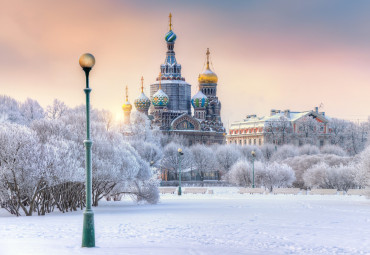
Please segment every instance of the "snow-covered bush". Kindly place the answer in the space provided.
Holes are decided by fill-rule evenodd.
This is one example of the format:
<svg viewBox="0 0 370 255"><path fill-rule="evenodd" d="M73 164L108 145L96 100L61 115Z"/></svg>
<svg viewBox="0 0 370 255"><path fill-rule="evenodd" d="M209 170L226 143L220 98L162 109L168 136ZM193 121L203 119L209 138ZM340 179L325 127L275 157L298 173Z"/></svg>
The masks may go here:
<svg viewBox="0 0 370 255"><path fill-rule="evenodd" d="M346 156L347 154L342 148L336 145L332 145L328 144L326 145L324 145L320 150L322 154L332 154L340 156Z"/></svg>
<svg viewBox="0 0 370 255"><path fill-rule="evenodd" d="M254 162L255 186L258 187L263 186L271 190L275 187L290 187L295 179L294 171L288 165L275 162L271 163L265 163L258 161ZM253 180L253 166L249 161L241 160L233 165L228 175L229 181L237 185L242 186L252 186Z"/></svg>
<svg viewBox="0 0 370 255"><path fill-rule="evenodd" d="M287 144L289 145L284 145L280 147L278 147L277 151L273 154L272 159L274 161L280 161L285 159L294 157L298 155L298 150L296 146L291 145Z"/></svg>
<svg viewBox="0 0 370 255"><path fill-rule="evenodd" d="M318 147L310 144L306 144L300 147L299 148L299 155L311 155L320 154L320 151Z"/></svg>
<svg viewBox="0 0 370 255"><path fill-rule="evenodd" d="M358 188L358 185L356 181L356 167L353 165L349 165L345 166L341 165L332 167L325 163L320 163L315 165L306 171L303 176L304 181L306 186L312 188L319 188L336 189L346 191L351 188Z"/></svg>
<svg viewBox="0 0 370 255"><path fill-rule="evenodd" d="M336 155L330 154L321 154L317 155L304 155L298 156L291 158L287 158L281 162L288 165L293 169L295 173L296 181L294 182L294 186L300 188L304 188L305 186L303 178L303 174L310 168L315 165L323 162L331 166L347 165L353 162L355 160L351 157L341 157Z"/></svg>
<svg viewBox="0 0 370 255"><path fill-rule="evenodd" d="M267 163L264 168L257 172L258 178L259 182L260 180L260 185L265 187L272 191L273 188L288 187L292 186L292 184L295 180L295 175L293 169L289 166L288 165L275 162L271 162L273 163Z"/></svg>
<svg viewBox="0 0 370 255"><path fill-rule="evenodd" d="M231 168L231 169L228 173L228 179L230 182L235 184L239 186L243 186L246 187L251 186L252 182L252 164L249 162L245 160L240 160L234 164Z"/></svg>

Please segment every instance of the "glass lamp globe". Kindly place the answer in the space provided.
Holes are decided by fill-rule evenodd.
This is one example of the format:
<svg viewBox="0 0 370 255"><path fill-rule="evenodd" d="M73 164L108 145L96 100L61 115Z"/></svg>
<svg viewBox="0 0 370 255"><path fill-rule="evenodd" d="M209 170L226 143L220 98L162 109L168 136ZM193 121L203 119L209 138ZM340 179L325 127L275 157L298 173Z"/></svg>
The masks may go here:
<svg viewBox="0 0 370 255"><path fill-rule="evenodd" d="M82 55L79 60L79 63L82 68L92 68L95 64L95 59L93 55L89 53L86 53Z"/></svg>

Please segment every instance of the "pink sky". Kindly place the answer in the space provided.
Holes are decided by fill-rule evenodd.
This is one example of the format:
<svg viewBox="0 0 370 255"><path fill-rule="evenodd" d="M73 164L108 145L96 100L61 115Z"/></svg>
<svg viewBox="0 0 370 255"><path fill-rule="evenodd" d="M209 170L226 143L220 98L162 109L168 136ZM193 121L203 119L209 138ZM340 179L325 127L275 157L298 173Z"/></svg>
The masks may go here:
<svg viewBox="0 0 370 255"><path fill-rule="evenodd" d="M365 120L369 114L370 76L370 36L366 11L370 9L369 5L350 8L341 5L323 6L319 1L305 2L301 5L289 4L285 1L258 2L253 0L254 5L236 1L228 5L221 1L206 1L199 3L195 1L160 1L157 5L150 1L121 1L115 0L95 1L28 1L16 0L3 3L0 12L0 94L6 94L22 101L29 97L38 100L42 106L49 105L56 97L72 107L84 103L84 75L78 63L79 56L88 51L96 57L96 64L91 73L92 101L94 107L108 109L116 115L122 115L121 105L124 99L124 87L128 85L131 104L139 94L140 78L144 76L147 96L149 93L149 84L153 82L165 57L166 47L164 36L168 28L168 12L173 14L173 29L178 38L175 47L177 61L182 65L183 75L192 86L192 94L197 92L197 78L203 67L206 48L210 47L213 66L219 78L218 95L222 103L222 116L225 127L233 121L240 120L248 114L267 115L271 109L309 110L323 102L323 110L330 116L354 120Z"/></svg>

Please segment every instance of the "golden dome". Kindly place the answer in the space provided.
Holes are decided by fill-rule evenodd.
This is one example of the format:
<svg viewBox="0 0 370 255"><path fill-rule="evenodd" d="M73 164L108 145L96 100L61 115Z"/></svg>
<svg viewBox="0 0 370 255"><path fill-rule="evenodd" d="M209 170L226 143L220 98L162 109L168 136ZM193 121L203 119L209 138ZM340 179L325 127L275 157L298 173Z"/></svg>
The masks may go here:
<svg viewBox="0 0 370 255"><path fill-rule="evenodd" d="M122 106L123 111L130 111L132 110L132 106L128 99L128 88L126 85L126 101Z"/></svg>
<svg viewBox="0 0 370 255"><path fill-rule="evenodd" d="M122 106L123 111L131 111L132 110L132 106L129 101L126 101Z"/></svg>
<svg viewBox="0 0 370 255"><path fill-rule="evenodd" d="M207 69L201 74L200 74L198 78L198 82L202 84L207 83L216 83L218 82L218 78L216 74L211 70L210 69L208 65L207 64Z"/></svg>
<svg viewBox="0 0 370 255"><path fill-rule="evenodd" d="M216 74L210 69L209 64L209 57L210 53L208 47L207 49L207 54L206 52L207 58L207 64L206 69L203 73L199 75L198 80L198 81L200 84L211 83L215 83L215 85L218 81L218 78Z"/></svg>

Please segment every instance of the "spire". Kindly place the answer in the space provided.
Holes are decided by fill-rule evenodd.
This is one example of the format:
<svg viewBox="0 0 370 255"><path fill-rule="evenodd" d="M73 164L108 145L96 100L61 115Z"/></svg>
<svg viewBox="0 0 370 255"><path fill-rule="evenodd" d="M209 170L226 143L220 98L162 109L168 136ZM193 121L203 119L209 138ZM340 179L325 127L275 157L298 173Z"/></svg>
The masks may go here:
<svg viewBox="0 0 370 255"><path fill-rule="evenodd" d="M144 79L142 75L141 80L141 91L143 94L143 87L144 89L143 84Z"/></svg>
<svg viewBox="0 0 370 255"><path fill-rule="evenodd" d="M169 17L169 31L173 30L172 29L172 15L170 12Z"/></svg>
<svg viewBox="0 0 370 255"><path fill-rule="evenodd" d="M206 54L207 58L207 65L206 69L209 69L209 58L210 52L208 47L207 50Z"/></svg>
<svg viewBox="0 0 370 255"><path fill-rule="evenodd" d="M159 72L159 90L161 90L161 82L162 74L163 73Z"/></svg>
<svg viewBox="0 0 370 255"><path fill-rule="evenodd" d="M126 102L128 102L128 86L126 86Z"/></svg>

